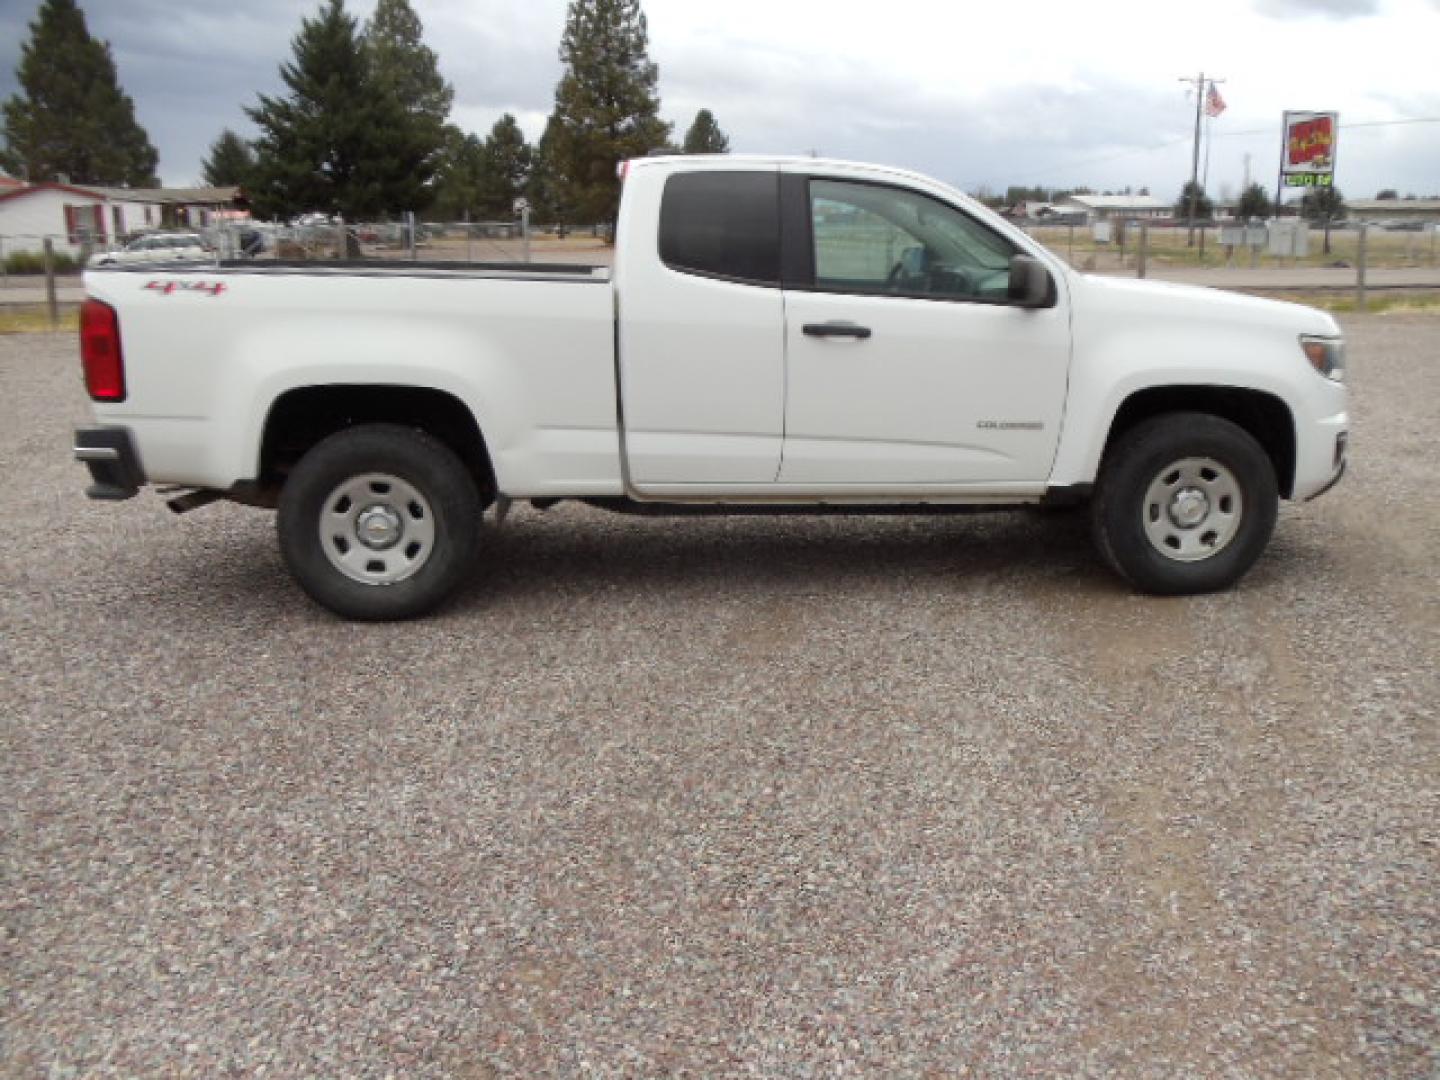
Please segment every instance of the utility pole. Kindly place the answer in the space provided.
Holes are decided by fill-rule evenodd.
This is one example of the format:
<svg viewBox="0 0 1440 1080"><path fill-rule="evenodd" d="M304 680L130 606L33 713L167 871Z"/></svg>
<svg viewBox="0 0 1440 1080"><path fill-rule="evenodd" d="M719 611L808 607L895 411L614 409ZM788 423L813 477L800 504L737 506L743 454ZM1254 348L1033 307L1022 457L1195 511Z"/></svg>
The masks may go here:
<svg viewBox="0 0 1440 1080"><path fill-rule="evenodd" d="M1226 80L1220 79L1206 79L1202 70L1194 80L1182 76L1179 81L1194 85L1196 92L1196 104L1192 158L1192 173L1188 211L1188 233L1187 246L1193 247L1195 242L1195 227L1198 196L1201 125L1208 85L1213 85Z"/></svg>

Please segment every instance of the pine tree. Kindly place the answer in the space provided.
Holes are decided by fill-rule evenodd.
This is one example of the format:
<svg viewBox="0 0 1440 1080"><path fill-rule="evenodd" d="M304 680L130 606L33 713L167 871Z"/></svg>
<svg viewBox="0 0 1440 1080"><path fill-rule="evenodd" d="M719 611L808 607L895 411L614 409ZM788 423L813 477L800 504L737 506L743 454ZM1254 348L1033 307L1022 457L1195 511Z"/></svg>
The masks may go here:
<svg viewBox="0 0 1440 1080"><path fill-rule="evenodd" d="M255 166L255 158L252 146L227 127L210 147L209 154L203 165L203 179L205 184L213 186L248 185Z"/></svg>
<svg viewBox="0 0 1440 1080"><path fill-rule="evenodd" d="M525 192L531 169L534 153L527 143L513 115L506 113L495 123L485 143L486 181L486 210L490 215L506 218L512 216L514 200Z"/></svg>
<svg viewBox="0 0 1440 1080"><path fill-rule="evenodd" d="M553 141L555 174L563 178L564 198L579 221L613 222L619 203L618 163L667 145L671 126L658 118L658 68L648 57L648 28L638 0L571 0L559 53L566 69L556 89Z"/></svg>
<svg viewBox="0 0 1440 1080"><path fill-rule="evenodd" d="M1213 211L1213 204L1202 185L1187 181L1182 189L1180 196L1175 205L1175 211L1176 217L1188 220L1190 212L1190 205L1192 189L1196 192L1195 207L1195 217L1197 221L1207 221L1211 219Z"/></svg>
<svg viewBox="0 0 1440 1080"><path fill-rule="evenodd" d="M487 162L484 143L474 135L463 132L453 125L446 125L444 143L435 178L435 196L432 208L434 218L447 221L482 220L487 177Z"/></svg>
<svg viewBox="0 0 1440 1080"><path fill-rule="evenodd" d="M370 62L377 100L387 103L403 117L394 126L378 133L390 167L386 179L392 209L420 209L429 205L434 193L433 182L446 141L447 120L453 100L453 89L439 72L436 53L424 43L422 22L407 0L380 0L366 25L363 40Z"/></svg>
<svg viewBox="0 0 1440 1080"><path fill-rule="evenodd" d="M407 0L380 0L365 28L364 38L376 81L408 112L406 127L414 139L416 152L438 156L445 140L445 129L453 98L453 89L439 73L436 54L423 42L423 25Z"/></svg>
<svg viewBox="0 0 1440 1080"><path fill-rule="evenodd" d="M444 132L399 99L394 80L376 75L372 53L359 32L357 21L345 11L343 0L326 0L313 18L305 19L292 43L294 60L281 66L281 76L290 93L282 98L260 95L258 105L245 110L262 132L256 143L256 169L250 192L253 204L261 214L286 216L309 209L337 212L352 220L422 209L434 195L431 185Z"/></svg>
<svg viewBox="0 0 1440 1080"><path fill-rule="evenodd" d="M1237 205L1237 217L1242 220L1259 219L1267 218L1271 211L1271 200L1263 185L1253 182L1242 194Z"/></svg>
<svg viewBox="0 0 1440 1080"><path fill-rule="evenodd" d="M729 139L721 129L709 109L701 109L697 114L691 126L686 133L683 144L683 154L721 154L729 152Z"/></svg>
<svg viewBox="0 0 1440 1080"><path fill-rule="evenodd" d="M1331 254L1331 230L1332 222L1343 219L1347 210L1341 191L1335 186L1311 189L1303 195L1300 207L1300 215L1309 221L1323 224L1324 230L1323 253L1327 255Z"/></svg>
<svg viewBox="0 0 1440 1080"><path fill-rule="evenodd" d="M1339 189L1332 186L1309 189L1302 197L1300 211L1301 216L1307 220L1319 223L1343 218L1346 210L1343 196Z"/></svg>
<svg viewBox="0 0 1440 1080"><path fill-rule="evenodd" d="M569 183L559 160L557 144L560 127L556 115L552 113L535 149L526 192L532 207L532 219L552 225L562 231L573 219L567 212L564 195Z"/></svg>
<svg viewBox="0 0 1440 1080"><path fill-rule="evenodd" d="M67 177L71 182L139 186L155 185L158 154L135 117L133 100L121 89L109 44L90 37L84 14L74 0L44 0L30 29L16 74L22 91L5 102L0 130L7 148L0 154L0 166L32 181L52 181Z"/></svg>

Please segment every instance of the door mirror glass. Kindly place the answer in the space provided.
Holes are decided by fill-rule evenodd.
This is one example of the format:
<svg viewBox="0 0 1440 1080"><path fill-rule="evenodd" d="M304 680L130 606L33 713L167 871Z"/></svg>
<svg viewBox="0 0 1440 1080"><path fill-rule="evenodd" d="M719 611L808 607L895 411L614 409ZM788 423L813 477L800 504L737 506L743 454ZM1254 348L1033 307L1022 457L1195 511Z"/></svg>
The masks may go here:
<svg viewBox="0 0 1440 1080"><path fill-rule="evenodd" d="M1011 258L1007 297L1016 306L1031 308L1049 307L1053 304L1051 277L1041 262L1032 256L1024 254L1017 254Z"/></svg>

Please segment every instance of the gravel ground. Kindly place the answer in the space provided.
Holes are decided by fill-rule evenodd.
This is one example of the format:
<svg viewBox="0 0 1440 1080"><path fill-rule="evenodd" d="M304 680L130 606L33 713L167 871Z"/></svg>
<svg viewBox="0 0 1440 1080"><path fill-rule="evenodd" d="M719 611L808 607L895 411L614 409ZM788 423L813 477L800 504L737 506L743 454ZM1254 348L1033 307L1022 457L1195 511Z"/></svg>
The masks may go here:
<svg viewBox="0 0 1440 1080"><path fill-rule="evenodd" d="M1324 500L1284 510L1271 552L1233 593L1164 601L1127 594L1099 567L1077 522L1026 515L953 518L644 520L576 508L521 512L487 540L491 567L439 618L398 626L344 625L309 605L283 574L267 513L222 505L174 519L153 494L118 506L86 502L67 429L86 415L71 338L0 337L0 462L6 473L0 628L0 1073L10 1076L918 1075L1435 1076L1440 1067L1440 921L1437 916L1440 484L1440 318L1374 315L1350 320L1357 423L1353 475Z"/></svg>

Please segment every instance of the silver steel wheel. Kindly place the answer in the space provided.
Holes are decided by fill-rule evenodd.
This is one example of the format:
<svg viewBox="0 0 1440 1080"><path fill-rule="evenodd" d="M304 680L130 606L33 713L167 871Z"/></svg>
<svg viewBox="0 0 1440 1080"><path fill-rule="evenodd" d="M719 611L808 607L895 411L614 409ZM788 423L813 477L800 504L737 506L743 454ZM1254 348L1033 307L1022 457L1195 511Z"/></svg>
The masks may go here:
<svg viewBox="0 0 1440 1080"><path fill-rule="evenodd" d="M424 495L407 481L389 474L369 473L347 478L332 491L321 507L319 526L320 544L331 564L348 578L365 584L390 585L411 577L425 565L434 550L435 526L432 510Z"/></svg>
<svg viewBox="0 0 1440 1080"><path fill-rule="evenodd" d="M1189 457L1174 462L1159 471L1148 486L1142 508L1144 530L1152 546L1166 558L1182 562L1197 562L1211 557L1224 549L1238 534L1244 511L1242 490L1233 473L1226 466L1211 458Z"/></svg>

